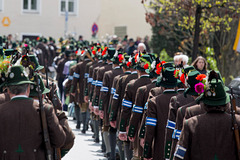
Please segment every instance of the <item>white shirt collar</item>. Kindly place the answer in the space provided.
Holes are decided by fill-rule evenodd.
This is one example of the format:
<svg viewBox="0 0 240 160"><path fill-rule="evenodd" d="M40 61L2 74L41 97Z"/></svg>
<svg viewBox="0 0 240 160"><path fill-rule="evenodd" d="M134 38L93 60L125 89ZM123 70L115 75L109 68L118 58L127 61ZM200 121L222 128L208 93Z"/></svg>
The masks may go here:
<svg viewBox="0 0 240 160"><path fill-rule="evenodd" d="M16 95L18 96L13 96L11 99L11 100L15 98L21 98L19 97L24 98L28 98L28 96L24 95Z"/></svg>
<svg viewBox="0 0 240 160"><path fill-rule="evenodd" d="M157 81L157 79L153 79L155 80L152 80L152 83Z"/></svg>
<svg viewBox="0 0 240 160"><path fill-rule="evenodd" d="M137 74L137 71L133 71L133 72L130 73L132 74Z"/></svg>
<svg viewBox="0 0 240 160"><path fill-rule="evenodd" d="M147 74L143 74L145 75L141 75L140 77L149 77L149 75Z"/></svg>
<svg viewBox="0 0 240 160"><path fill-rule="evenodd" d="M121 67L119 66L117 66L112 69L117 69Z"/></svg>
<svg viewBox="0 0 240 160"><path fill-rule="evenodd" d="M175 91L175 89L165 89L164 92L173 91Z"/></svg>
<svg viewBox="0 0 240 160"><path fill-rule="evenodd" d="M180 88L176 91L184 91L186 89L182 88Z"/></svg>

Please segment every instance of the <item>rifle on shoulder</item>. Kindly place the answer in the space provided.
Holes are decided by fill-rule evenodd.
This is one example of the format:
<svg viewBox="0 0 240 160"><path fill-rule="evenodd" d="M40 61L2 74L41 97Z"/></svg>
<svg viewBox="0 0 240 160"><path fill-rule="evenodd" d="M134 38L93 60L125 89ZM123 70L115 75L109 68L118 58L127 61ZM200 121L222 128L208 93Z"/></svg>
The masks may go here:
<svg viewBox="0 0 240 160"><path fill-rule="evenodd" d="M39 82L39 78L37 74L35 75L36 79L36 80L38 92L39 103L40 111L41 120L43 132L43 137L46 150L46 152L47 160L52 160L52 153L50 141L49 136L47 124L45 111L44 109L42 97L42 93Z"/></svg>
<svg viewBox="0 0 240 160"><path fill-rule="evenodd" d="M235 137L235 141L237 146L238 158L240 160L240 144L239 133L239 129L236 119L235 115L236 111L236 100L233 94L232 87L231 89L231 110L232 120L234 133Z"/></svg>

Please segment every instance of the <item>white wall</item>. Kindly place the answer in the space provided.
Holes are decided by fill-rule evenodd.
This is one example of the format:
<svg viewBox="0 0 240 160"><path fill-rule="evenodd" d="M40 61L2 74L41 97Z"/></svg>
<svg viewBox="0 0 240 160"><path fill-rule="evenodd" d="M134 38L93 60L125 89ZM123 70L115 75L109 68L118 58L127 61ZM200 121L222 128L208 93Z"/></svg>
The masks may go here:
<svg viewBox="0 0 240 160"><path fill-rule="evenodd" d="M114 34L114 26L127 26L127 34L131 37L135 38L138 36L144 37L146 35L151 35L151 29L150 25L145 22L145 12L140 0L78 0L78 12L76 16L69 15L68 22L68 32L71 33L76 32L76 38L81 34L86 39L90 39L92 33L91 28L94 22L98 23L99 29L98 37L107 34ZM39 34L45 36L51 36L57 38L64 36L65 16L60 14L60 4L59 0L40 0L40 12L37 14L28 14L22 12L22 6L23 0L3 0L4 3L3 12L0 12L0 35L6 35L10 33L14 36L17 34L19 40L22 33ZM3 27L1 22L4 16L10 17L11 23L9 27Z"/></svg>
<svg viewBox="0 0 240 160"><path fill-rule="evenodd" d="M141 0L101 0L102 4L100 17L99 20L99 33L98 37L105 36L107 32L109 34L114 34L114 27L117 26L127 26L127 33L129 36L129 38L134 38L134 39L138 36L142 37L142 38L147 35L151 36L151 29L150 25L146 23L145 18L145 11L143 5L142 3L141 5Z"/></svg>
<svg viewBox="0 0 240 160"><path fill-rule="evenodd" d="M38 14L33 14L22 13L22 0L4 0L4 11L0 13L0 22L4 16L8 16L11 21L10 27L3 27L1 23L0 24L0 35L6 35L10 33L14 36L17 32L20 38L21 33L39 33L45 36L52 36L58 38L64 35L65 21L65 16L60 13L60 5L59 0L41 0L40 13ZM99 4L100 6L100 0L78 0L78 12L76 16L69 15L68 22L68 33L76 32L77 36L81 34L88 40L91 36L91 27L94 21L99 17L100 11ZM89 13L91 9L91 14Z"/></svg>

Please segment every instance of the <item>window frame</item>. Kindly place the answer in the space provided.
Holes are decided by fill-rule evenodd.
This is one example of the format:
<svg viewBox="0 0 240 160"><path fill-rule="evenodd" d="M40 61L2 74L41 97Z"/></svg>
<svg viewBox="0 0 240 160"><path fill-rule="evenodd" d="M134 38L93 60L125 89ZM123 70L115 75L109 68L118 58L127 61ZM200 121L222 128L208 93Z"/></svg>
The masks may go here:
<svg viewBox="0 0 240 160"><path fill-rule="evenodd" d="M0 0L1 7L0 8L0 13L4 11L4 0Z"/></svg>
<svg viewBox="0 0 240 160"><path fill-rule="evenodd" d="M69 1L72 1L73 3L73 10L75 11L71 12L68 11L68 14L70 16L77 16L78 14L78 0L63 0L59 0L59 9L60 15L61 15L65 16L66 11L62 11L62 3L61 5L62 1L66 2L65 3L65 8L67 8L67 11L69 8Z"/></svg>
<svg viewBox="0 0 240 160"><path fill-rule="evenodd" d="M35 0L37 1L37 5L36 3L37 7L36 5L37 8L35 9L37 10L31 9L31 0L27 0L28 2L28 9L24 9L24 0L20 1L23 3L21 5L22 13L34 13L39 14L40 12L40 10L41 0Z"/></svg>

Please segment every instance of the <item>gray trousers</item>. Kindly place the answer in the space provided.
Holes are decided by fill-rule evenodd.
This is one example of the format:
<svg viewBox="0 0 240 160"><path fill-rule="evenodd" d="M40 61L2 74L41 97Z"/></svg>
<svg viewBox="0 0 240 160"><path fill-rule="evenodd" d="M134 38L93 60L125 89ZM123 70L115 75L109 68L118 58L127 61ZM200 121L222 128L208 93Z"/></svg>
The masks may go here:
<svg viewBox="0 0 240 160"><path fill-rule="evenodd" d="M133 156L133 152L130 147L130 142L124 142L124 149L125 155L127 159L127 160L131 160Z"/></svg>
<svg viewBox="0 0 240 160"><path fill-rule="evenodd" d="M74 110L75 108L75 114L77 122L77 125L80 125L82 121L81 116L81 110L79 106L77 105L76 104Z"/></svg>

